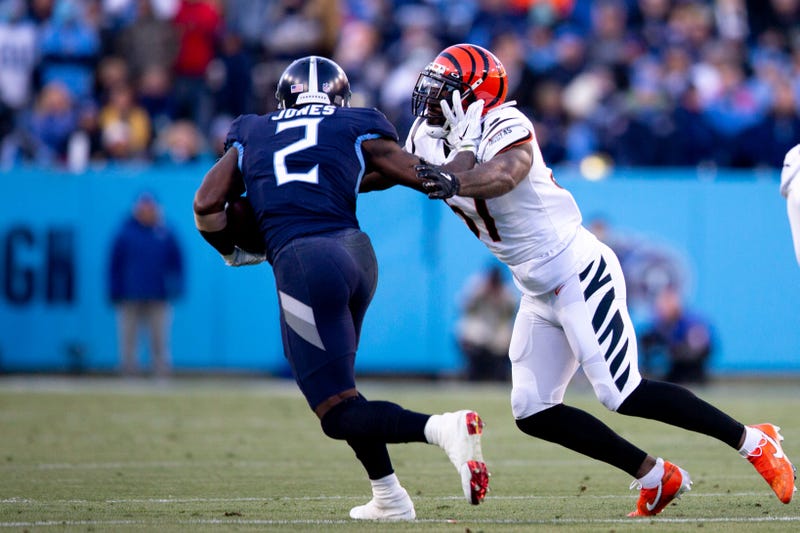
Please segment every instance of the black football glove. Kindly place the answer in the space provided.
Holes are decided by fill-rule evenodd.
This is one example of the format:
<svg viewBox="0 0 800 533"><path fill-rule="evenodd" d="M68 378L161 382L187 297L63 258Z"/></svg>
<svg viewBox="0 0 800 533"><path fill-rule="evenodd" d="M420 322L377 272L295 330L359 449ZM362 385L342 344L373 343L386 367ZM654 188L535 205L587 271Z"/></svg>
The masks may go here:
<svg viewBox="0 0 800 533"><path fill-rule="evenodd" d="M456 176L444 170L440 167L425 164L415 166L417 177L422 180L422 186L424 191L430 199L446 199L458 194L460 189L460 182Z"/></svg>

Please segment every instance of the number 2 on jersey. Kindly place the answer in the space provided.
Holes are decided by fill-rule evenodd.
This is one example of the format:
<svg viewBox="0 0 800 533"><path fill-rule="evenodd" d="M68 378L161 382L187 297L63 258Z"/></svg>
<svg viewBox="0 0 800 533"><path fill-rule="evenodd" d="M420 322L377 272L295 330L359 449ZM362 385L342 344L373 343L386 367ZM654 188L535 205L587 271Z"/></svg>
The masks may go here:
<svg viewBox="0 0 800 533"><path fill-rule="evenodd" d="M318 164L307 172L289 172L286 166L286 158L290 155L312 147L316 146L318 141L318 125L324 118L303 118L285 122L281 122L277 125L276 134L288 129L301 127L305 130L304 137L274 152L273 163L277 186L293 181L297 181L318 184Z"/></svg>

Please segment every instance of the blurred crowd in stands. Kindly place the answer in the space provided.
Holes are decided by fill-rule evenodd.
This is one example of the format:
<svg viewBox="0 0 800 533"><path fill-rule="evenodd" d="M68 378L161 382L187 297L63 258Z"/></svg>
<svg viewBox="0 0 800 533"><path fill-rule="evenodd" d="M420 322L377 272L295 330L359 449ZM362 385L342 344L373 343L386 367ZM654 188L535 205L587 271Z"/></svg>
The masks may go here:
<svg viewBox="0 0 800 533"><path fill-rule="evenodd" d="M265 113L275 108L274 89L278 77L290 60L313 53L335 59L348 73L354 93L353 105L377 106L397 125L402 140L411 122L410 94L419 71L446 45L467 41L492 49L505 65L510 82L509 95L533 120L547 164L576 163L593 154L601 154L616 165L749 167L779 167L786 151L800 140L800 0L51 0L0 0L0 169L22 164L79 169L111 161L182 162L219 154L231 120L240 113Z"/></svg>

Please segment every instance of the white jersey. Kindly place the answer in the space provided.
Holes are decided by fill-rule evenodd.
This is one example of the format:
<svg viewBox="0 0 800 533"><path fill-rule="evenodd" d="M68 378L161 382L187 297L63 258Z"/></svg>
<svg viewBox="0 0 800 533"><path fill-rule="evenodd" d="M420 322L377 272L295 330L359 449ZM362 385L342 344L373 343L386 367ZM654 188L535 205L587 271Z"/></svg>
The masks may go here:
<svg viewBox="0 0 800 533"><path fill-rule="evenodd" d="M780 193L786 198L788 198L789 192L793 186L796 177L800 172L800 144L797 144L786 153L783 166L781 173Z"/></svg>
<svg viewBox="0 0 800 533"><path fill-rule="evenodd" d="M515 282L522 292L531 295L543 294L556 288L575 272L593 250L597 242L593 235L581 226L582 219L580 211L571 194L555 182L551 170L545 164L530 121L517 109L508 104L490 111L482 118L482 137L477 150L477 163L483 163L508 148L530 142L533 150L533 162L529 175L512 190L497 198L483 199L455 196L444 201L466 222L469 228L491 251L495 256L509 267L514 275ZM405 143L405 149L432 164L441 165L448 161L445 142L428 134L435 129L425 123L425 119L417 118Z"/></svg>

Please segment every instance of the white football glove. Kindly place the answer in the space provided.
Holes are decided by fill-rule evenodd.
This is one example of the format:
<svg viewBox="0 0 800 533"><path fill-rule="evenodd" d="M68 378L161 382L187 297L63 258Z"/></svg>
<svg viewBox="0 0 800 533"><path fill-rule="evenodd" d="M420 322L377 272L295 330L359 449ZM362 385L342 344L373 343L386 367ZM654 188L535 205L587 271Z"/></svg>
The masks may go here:
<svg viewBox="0 0 800 533"><path fill-rule="evenodd" d="M476 154L481 138L481 118L485 101L479 99L469 105L465 113L462 105L460 92L456 90L453 94L452 108L445 99L440 102L442 113L446 120L444 128L447 132L446 141L453 151L457 152L466 150Z"/></svg>
<svg viewBox="0 0 800 533"><path fill-rule="evenodd" d="M266 254L259 254L246 251L236 246L231 254L223 255L222 256L227 266L236 267L260 264L266 261Z"/></svg>

